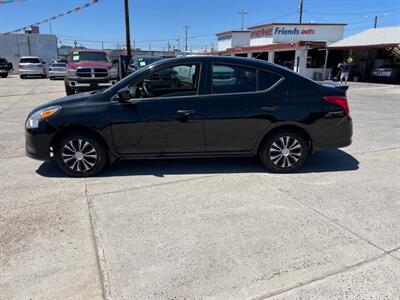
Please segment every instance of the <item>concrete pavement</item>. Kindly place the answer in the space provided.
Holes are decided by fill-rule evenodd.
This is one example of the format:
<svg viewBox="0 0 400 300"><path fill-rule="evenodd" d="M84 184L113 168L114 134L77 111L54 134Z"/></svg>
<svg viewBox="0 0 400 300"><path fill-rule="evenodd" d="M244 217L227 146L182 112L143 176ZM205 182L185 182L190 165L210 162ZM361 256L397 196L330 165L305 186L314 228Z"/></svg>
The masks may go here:
<svg viewBox="0 0 400 300"><path fill-rule="evenodd" d="M354 123L354 143L345 149L320 152L311 157L304 168L295 174L283 175L267 173L255 159L211 159L121 162L94 178L82 179L68 178L51 164L32 160L24 156L24 123L27 113L35 106L64 95L63 82L38 79L27 80L11 77L0 81L0 180L2 212L0 216L0 299L94 299L98 298L121 299L363 299L399 299L400 241L400 129L400 86L352 83L348 95Z"/></svg>

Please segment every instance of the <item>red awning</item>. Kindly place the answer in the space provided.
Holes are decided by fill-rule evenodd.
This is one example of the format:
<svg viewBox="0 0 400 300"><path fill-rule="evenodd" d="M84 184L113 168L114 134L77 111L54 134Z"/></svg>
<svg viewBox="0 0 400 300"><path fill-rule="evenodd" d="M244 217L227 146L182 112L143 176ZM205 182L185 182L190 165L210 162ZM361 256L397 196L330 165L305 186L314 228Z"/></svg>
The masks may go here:
<svg viewBox="0 0 400 300"><path fill-rule="evenodd" d="M233 48L229 48L223 51L215 51L208 54L234 54L247 53L262 52L277 51L294 50L305 47L312 48L323 48L327 47L325 42L301 41L297 41L299 42L285 43L277 44L273 44L257 46L252 46Z"/></svg>

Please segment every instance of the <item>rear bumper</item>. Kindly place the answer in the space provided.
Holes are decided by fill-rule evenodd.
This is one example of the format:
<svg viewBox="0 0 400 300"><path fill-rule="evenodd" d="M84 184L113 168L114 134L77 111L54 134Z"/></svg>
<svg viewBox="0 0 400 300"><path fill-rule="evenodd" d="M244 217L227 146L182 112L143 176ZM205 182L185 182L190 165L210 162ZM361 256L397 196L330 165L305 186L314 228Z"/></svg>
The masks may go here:
<svg viewBox="0 0 400 300"><path fill-rule="evenodd" d="M52 71L50 71L48 72L49 76L54 77L64 77L66 76L66 72Z"/></svg>
<svg viewBox="0 0 400 300"><path fill-rule="evenodd" d="M45 75L45 72L41 69L35 70L19 69L19 74L22 75Z"/></svg>
<svg viewBox="0 0 400 300"><path fill-rule="evenodd" d="M353 128L352 120L350 116L345 116L347 117L334 119L324 120L324 124L322 126L318 126L319 128L323 128L323 130L319 130L313 134L313 149L314 151L340 148L349 146L352 142Z"/></svg>

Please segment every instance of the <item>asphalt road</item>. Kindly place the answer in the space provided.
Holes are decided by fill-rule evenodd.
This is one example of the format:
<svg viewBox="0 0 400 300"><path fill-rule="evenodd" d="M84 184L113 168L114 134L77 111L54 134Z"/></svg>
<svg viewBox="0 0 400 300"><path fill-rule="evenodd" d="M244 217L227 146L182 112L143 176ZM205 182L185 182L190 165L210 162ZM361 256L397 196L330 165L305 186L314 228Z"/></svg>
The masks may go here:
<svg viewBox="0 0 400 300"><path fill-rule="evenodd" d="M35 106L64 95L63 82L44 79L21 80L14 76L0 81L0 299L265 299L400 299L400 86L353 83L349 89L348 96L354 121L354 137L352 146L343 149L316 153L297 174L279 175L266 172L255 159L211 159L123 162L107 170L98 177L83 179L67 178L52 164L28 159L24 154L24 123L27 113Z"/></svg>

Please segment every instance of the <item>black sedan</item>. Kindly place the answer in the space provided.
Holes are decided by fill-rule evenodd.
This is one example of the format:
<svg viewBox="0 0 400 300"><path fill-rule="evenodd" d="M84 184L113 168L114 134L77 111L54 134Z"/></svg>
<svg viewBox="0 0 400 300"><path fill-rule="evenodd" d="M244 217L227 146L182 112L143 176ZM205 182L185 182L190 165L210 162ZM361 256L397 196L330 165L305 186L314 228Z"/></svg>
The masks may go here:
<svg viewBox="0 0 400 300"><path fill-rule="evenodd" d="M36 108L29 115L26 122L26 151L28 156L42 160L54 160L61 169L71 176L90 176L98 173L109 163L124 159L244 156L258 156L264 165L273 172L291 172L299 168L313 151L347 146L351 144L352 122L346 97L346 86L339 86L335 83L321 84L303 77L285 68L259 60L233 57L194 56L159 61L137 71L106 90L79 94L62 98Z"/></svg>

